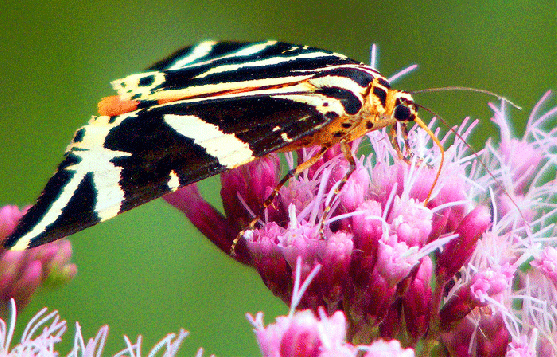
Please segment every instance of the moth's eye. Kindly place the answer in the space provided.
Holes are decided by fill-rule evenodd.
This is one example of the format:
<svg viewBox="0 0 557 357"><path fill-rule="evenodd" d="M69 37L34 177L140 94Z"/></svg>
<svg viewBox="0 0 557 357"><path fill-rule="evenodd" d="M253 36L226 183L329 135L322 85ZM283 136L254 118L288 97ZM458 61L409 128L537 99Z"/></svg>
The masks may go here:
<svg viewBox="0 0 557 357"><path fill-rule="evenodd" d="M406 105L404 104L400 104L396 106L393 114L394 118L398 121L411 121L415 120L416 115L415 110L413 110Z"/></svg>

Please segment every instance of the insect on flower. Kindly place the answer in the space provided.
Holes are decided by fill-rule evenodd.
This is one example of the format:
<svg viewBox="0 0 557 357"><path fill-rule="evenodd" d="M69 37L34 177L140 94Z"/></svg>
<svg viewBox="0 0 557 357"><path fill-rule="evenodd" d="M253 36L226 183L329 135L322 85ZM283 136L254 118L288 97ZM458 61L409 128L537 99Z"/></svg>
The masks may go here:
<svg viewBox="0 0 557 357"><path fill-rule="evenodd" d="M439 141L417 115L417 108L410 93L391 89L388 81L375 69L343 55L310 47L272 41L249 43L206 41L180 50L145 71L111 82L118 94L104 99L98 104L99 114L78 130L66 150L64 159L38 199L5 242L4 247L13 250L22 250L47 243L82 230L184 186L246 163L273 152L284 152L314 145L322 146L318 153L287 174L264 204L268 206L288 179L314 164L332 145L339 144L351 165L338 191L356 167L348 143L370 131L399 123L415 122L428 133L441 149Z"/></svg>

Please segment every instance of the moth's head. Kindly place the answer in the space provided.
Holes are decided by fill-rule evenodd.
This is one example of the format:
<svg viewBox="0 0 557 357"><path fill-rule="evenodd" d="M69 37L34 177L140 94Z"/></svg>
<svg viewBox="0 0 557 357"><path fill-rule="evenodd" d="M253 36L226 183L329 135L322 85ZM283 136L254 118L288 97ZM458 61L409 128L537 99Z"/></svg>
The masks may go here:
<svg viewBox="0 0 557 357"><path fill-rule="evenodd" d="M391 100L386 103L391 104L392 112L392 118L399 122L404 122L415 121L418 116L417 112L418 108L413 99L411 94L403 91L391 90Z"/></svg>
<svg viewBox="0 0 557 357"><path fill-rule="evenodd" d="M389 83L383 78L376 78L370 85L367 90L368 94L366 104L369 105L368 110L370 115L374 116L373 125L374 130L393 125L399 122L404 123L419 120L417 112L419 108L415 103L411 94L407 92L390 88Z"/></svg>

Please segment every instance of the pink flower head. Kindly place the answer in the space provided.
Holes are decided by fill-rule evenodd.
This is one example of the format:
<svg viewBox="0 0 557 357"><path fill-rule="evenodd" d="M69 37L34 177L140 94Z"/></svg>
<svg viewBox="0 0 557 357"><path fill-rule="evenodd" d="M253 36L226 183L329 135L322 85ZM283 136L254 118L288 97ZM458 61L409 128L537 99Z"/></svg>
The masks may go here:
<svg viewBox="0 0 557 357"><path fill-rule="evenodd" d="M551 356L551 351L546 351L549 353L536 353L538 341L537 340L537 336L521 336L521 338L514 340L509 343L508 348L506 353L506 357L526 357L547 356Z"/></svg>
<svg viewBox="0 0 557 357"><path fill-rule="evenodd" d="M72 254L71 244L66 238L25 251L8 251L0 250L0 310L5 311L12 297L21 309L26 306L34 292L41 286L55 287L69 282L75 275L77 271L75 264L69 262ZM23 215L24 211L20 211L16 206L5 206L0 209L0 242L4 240L13 230Z"/></svg>
<svg viewBox="0 0 557 357"><path fill-rule="evenodd" d="M296 277L292 294L293 298L289 315L277 317L276 322L265 327L263 321L263 313L259 313L254 317L248 313L246 316L253 326L263 356L282 356L351 357L362 356L361 351L367 351L366 356L375 356L382 352L389 352L396 356L401 356L405 357L414 356L413 349L403 349L398 341L388 342L381 341L368 345L355 346L346 341L347 327L346 317L342 311L337 311L329 317L321 307L316 313L311 310L295 311L307 288L322 267L317 264L302 282L300 271L302 267L302 260L299 256L296 260Z"/></svg>
<svg viewBox="0 0 557 357"><path fill-rule="evenodd" d="M223 180L222 194L226 215L216 215L197 194L189 207L200 207L200 214L214 219L191 220L228 254L237 234L256 215L260 221L238 240L234 258L257 269L266 285L287 304L291 301L295 270L294 263L299 256L302 261L301 275L306 277L314 266L321 265L322 269L310 283L297 308L311 310L316 320L320 312L332 317L338 309L343 312L348 326L347 340L367 344L379 339L402 338L402 347L414 346L425 339L436 339L457 353L474 349L480 353L504 351L509 342L523 334L523 321L540 330L540 345L555 334L555 313L546 309L541 319L540 295L548 306L555 306L557 294L540 291L539 276L528 280L528 293L538 298L527 299L533 310L518 312L513 302L527 288L515 284L521 277L521 266L544 245L556 246L550 224L557 214L554 202L557 197L555 178L557 130L543 131L544 123L557 115L557 107L540 116L538 104L531 117L523 139L514 139L510 132L504 103L500 108L493 106L495 121L502 133L501 146L489 143L480 156L467 154L468 147L459 139L467 138L475 124L467 122L453 130L460 136L450 146L451 132L441 139L445 147L445 162L438 182L428 198L438 170L439 149L427 145L429 139L423 131L411 128L408 142L413 156L402 161L384 131L371 132L362 142L373 149L370 156L356 156L358 142L352 146L356 169L338 194L349 164L338 147L333 147L312 167L289 180L281 189L272 205L262 211L262 204L282 177L275 157L230 171ZM288 336L306 336L315 342L316 334L289 321L288 325L297 330ZM533 264L547 275L546 280L552 276L551 264L536 260ZM318 149L298 150L298 159L306 162ZM494 344L476 337L484 327ZM294 157L288 153L286 157L291 171L296 166ZM316 345L312 342L306 349L311 354ZM455 344L461 330L465 338ZM545 322L532 323L534 315Z"/></svg>
<svg viewBox="0 0 557 357"><path fill-rule="evenodd" d="M427 256L421 261L418 271L417 269L409 284L408 289L402 300L403 307L406 318L406 322L408 331L415 341L424 335L429 325L429 321L431 312L433 289L431 285L431 281L433 276L433 261Z"/></svg>
<svg viewBox="0 0 557 357"><path fill-rule="evenodd" d="M502 294L510 290L515 272L515 269L507 265L506 265L496 270L488 270L479 272L474 275L472 279L472 283L470 287L472 295L479 301L485 301L486 297L496 299L499 294Z"/></svg>
<svg viewBox="0 0 557 357"><path fill-rule="evenodd" d="M531 263L532 266L538 268L557 288L557 248L552 246L547 246L541 253L540 257L536 258Z"/></svg>
<svg viewBox="0 0 557 357"><path fill-rule="evenodd" d="M54 357L62 355L58 350L58 344L63 340L67 327L66 321L60 318L58 311L47 313L47 307L40 310L29 322L25 328L19 342L14 341L14 333L16 322L16 304L12 298L9 304L10 317L9 321L0 320L0 356L23 356ZM95 337L87 340L83 338L80 325L76 321L76 328L75 335L67 338L73 342L73 347L67 356L79 356L90 357L103 355L103 351L108 334L109 329L107 325L101 327ZM161 356L172 357L178 355L178 350L183 341L188 335L187 331L180 329L178 334L170 333L157 343L150 351L148 355L153 356L162 350ZM114 355L115 357L126 356L141 356L141 336L137 337L137 342L132 343L128 337L123 336L127 347ZM201 348L196 356L201 357L202 352Z"/></svg>
<svg viewBox="0 0 557 357"><path fill-rule="evenodd" d="M440 254L438 264L438 273L440 277L449 279L454 276L463 265L469 261L478 241L489 226L491 218L488 210L484 207L478 207L466 216L463 219L454 232L459 234L459 239L454 239L447 245L445 250Z"/></svg>
<svg viewBox="0 0 557 357"><path fill-rule="evenodd" d="M15 228L17 224L21 218L23 214L26 209L22 212L17 206L13 205L8 205L0 208L0 236L2 243Z"/></svg>
<svg viewBox="0 0 557 357"><path fill-rule="evenodd" d="M376 270L380 276L387 281L390 286L394 286L408 276L411 270L418 262L416 258L411 255L410 249L406 243L397 241L396 236L393 235L387 239L381 239L377 255Z"/></svg>
<svg viewBox="0 0 557 357"><path fill-rule="evenodd" d="M310 310L297 311L293 316L282 316L277 318L275 323L265 327L263 323L263 313L258 313L255 318L248 314L248 318L254 327L254 331L263 356L298 357L354 357L362 355L358 351L366 351L363 356L370 357L390 355L389 356L411 357L415 355L413 349L403 349L399 341L392 341L388 342L380 340L368 346L354 346L345 340L346 330L346 318L340 310L329 317L320 309L318 317Z"/></svg>
<svg viewBox="0 0 557 357"><path fill-rule="evenodd" d="M411 349L406 349L402 348L400 342L395 340L387 341L382 340L378 340L365 349L366 353L365 352L364 357L382 357L386 356L395 357L415 357L415 352Z"/></svg>
<svg viewBox="0 0 557 357"><path fill-rule="evenodd" d="M467 318L461 320L452 328L450 332L442 335L442 341L451 356L504 356L511 338L508 330L501 314L492 314L489 309L475 309Z"/></svg>
<svg viewBox="0 0 557 357"><path fill-rule="evenodd" d="M461 268L458 279L448 294L442 321L457 320L454 313L447 313L458 305L463 313L467 304L469 312L466 319L477 322L469 326L471 330L470 336L484 335L483 321L489 316L499 316L503 327L499 328L488 324L488 329L497 332L501 337L500 341L509 341L509 346L519 346L525 336L537 336L538 342L535 347L530 344L528 348L537 351L538 355L548 355L557 354L557 324L557 310L551 307L557 305L557 289L551 281L551 262L552 250L557 244L554 226L548 223L554 221L557 212L555 202L557 198L556 177L556 165L557 133L548 121L557 117L557 106L540 115L540 108L548 104L549 91L535 107L529 119L524 137L520 139L512 138L508 116L504 102L500 108L493 106L495 114L494 120L501 129L502 139L499 147L489 143L484 151L484 161L490 172L482 170L472 171L471 178L481 187L494 187L487 197L492 201L492 228L479 240L469 261ZM486 200L486 194L479 190L473 195L479 200ZM476 311L484 312L480 320L471 318ZM458 340L463 338L456 328L452 333ZM524 269L533 257L537 257L530 263L535 269ZM474 343L473 339L468 342L471 349ZM495 347L491 345L490 353L494 353ZM528 159L532 154L536 159Z"/></svg>
<svg viewBox="0 0 557 357"><path fill-rule="evenodd" d="M322 310L318 319L311 310L304 310L296 313L292 316L278 317L275 323L266 327L262 323L263 316L261 312L255 318L248 316L255 328L255 333L263 356L313 356L317 357L334 356L356 356L357 349L345 342L346 321L342 312L338 311L333 316L327 317Z"/></svg>
<svg viewBox="0 0 557 357"><path fill-rule="evenodd" d="M391 224L398 241L403 242L410 246L422 247L428 242L428 238L432 230L432 211L413 199L404 199L396 195L389 217L387 221Z"/></svg>

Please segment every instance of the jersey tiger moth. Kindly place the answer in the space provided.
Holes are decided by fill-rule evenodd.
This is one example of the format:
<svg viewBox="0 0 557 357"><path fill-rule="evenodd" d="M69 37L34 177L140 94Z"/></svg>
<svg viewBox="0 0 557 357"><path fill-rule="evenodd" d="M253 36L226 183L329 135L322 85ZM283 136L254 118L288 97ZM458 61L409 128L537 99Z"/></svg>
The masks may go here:
<svg viewBox="0 0 557 357"><path fill-rule="evenodd" d="M64 159L36 202L27 212L4 244L5 249L22 250L44 244L77 232L187 185L277 151L289 151L313 145L321 145L320 152L288 174L281 183L314 163L332 146L340 143L347 158L354 164L347 144L370 131L414 120L440 145L436 138L417 115L417 108L409 92L391 89L388 81L374 68L339 54L315 48L273 41L250 43L205 41L193 46L183 48L144 71L112 82L117 95L103 99L99 104L99 114L78 130L66 150ZM266 204L276 197L277 188ZM353 164L345 177L344 182L353 170Z"/></svg>

